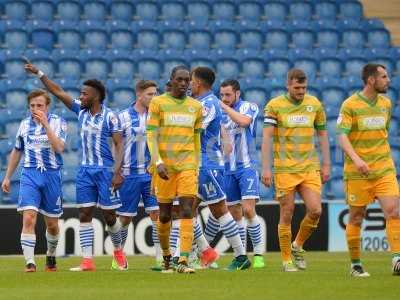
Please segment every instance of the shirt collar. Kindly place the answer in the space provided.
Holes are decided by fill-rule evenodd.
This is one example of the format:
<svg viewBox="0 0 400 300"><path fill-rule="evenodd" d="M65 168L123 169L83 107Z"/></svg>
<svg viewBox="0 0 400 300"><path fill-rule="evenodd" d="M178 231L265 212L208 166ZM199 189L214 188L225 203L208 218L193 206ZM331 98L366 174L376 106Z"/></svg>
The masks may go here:
<svg viewBox="0 0 400 300"><path fill-rule="evenodd" d="M210 90L206 92L197 97L198 100L202 100L207 97L213 94L214 93Z"/></svg>

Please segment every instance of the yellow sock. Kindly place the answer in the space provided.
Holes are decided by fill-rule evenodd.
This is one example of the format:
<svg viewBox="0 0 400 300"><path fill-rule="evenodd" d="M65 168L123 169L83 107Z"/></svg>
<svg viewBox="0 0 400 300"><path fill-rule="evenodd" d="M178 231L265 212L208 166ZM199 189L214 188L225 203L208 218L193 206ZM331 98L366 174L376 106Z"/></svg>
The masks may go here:
<svg viewBox="0 0 400 300"><path fill-rule="evenodd" d="M386 222L386 232L391 252L396 254L400 253L400 219L388 219Z"/></svg>
<svg viewBox="0 0 400 300"><path fill-rule="evenodd" d="M312 219L306 214L300 225L300 226L299 230L295 239L295 244L299 247L303 247L304 242L307 240L316 229L318 225L319 221L319 217L318 219Z"/></svg>
<svg viewBox="0 0 400 300"><path fill-rule="evenodd" d="M167 256L171 254L170 251L170 238L171 222L163 223L162 224L159 220L157 223L157 227L160 244L160 248L161 246L163 256Z"/></svg>
<svg viewBox="0 0 400 300"><path fill-rule="evenodd" d="M280 246L281 255L283 262L286 262L291 260L291 247L290 247L292 235L291 230L291 225L285 225L279 224L278 227L279 244Z"/></svg>
<svg viewBox="0 0 400 300"><path fill-rule="evenodd" d="M192 218L188 219L181 219L180 222L180 255L179 262L188 262L188 258L190 253L192 249L193 235L193 222Z"/></svg>
<svg viewBox="0 0 400 300"><path fill-rule="evenodd" d="M360 262L361 252L361 227L350 224L347 224L346 229L346 235L349 252L352 263L358 263Z"/></svg>

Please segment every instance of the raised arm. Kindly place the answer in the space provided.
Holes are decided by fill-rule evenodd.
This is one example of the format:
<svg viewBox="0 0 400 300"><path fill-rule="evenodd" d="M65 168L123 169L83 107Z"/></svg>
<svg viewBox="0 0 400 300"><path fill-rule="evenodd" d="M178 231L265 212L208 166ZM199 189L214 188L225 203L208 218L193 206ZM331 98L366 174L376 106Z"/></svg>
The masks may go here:
<svg viewBox="0 0 400 300"><path fill-rule="evenodd" d="M57 136L57 135L48 122L47 115L41 111L37 110L33 113L33 117L35 118L41 123L45 130L48 137L50 143L55 152L60 153L64 152L65 140L65 130L61 128L60 127L61 135L62 136Z"/></svg>
<svg viewBox="0 0 400 300"><path fill-rule="evenodd" d="M46 75L35 66L31 63L27 63L24 67L27 72L36 75L42 82L48 91L62 101L67 108L72 109L73 99L73 97L66 92L57 84L53 81L49 79Z"/></svg>

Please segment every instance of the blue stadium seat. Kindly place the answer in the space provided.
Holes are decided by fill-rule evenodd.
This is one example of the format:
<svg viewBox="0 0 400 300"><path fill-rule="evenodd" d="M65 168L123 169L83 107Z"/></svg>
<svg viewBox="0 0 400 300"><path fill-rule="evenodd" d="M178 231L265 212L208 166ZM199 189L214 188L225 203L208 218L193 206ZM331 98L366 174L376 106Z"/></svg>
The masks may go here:
<svg viewBox="0 0 400 300"><path fill-rule="evenodd" d="M219 30L214 33L215 45L216 48L223 49L235 49L238 42L238 38L236 32L232 30Z"/></svg>
<svg viewBox="0 0 400 300"><path fill-rule="evenodd" d="M104 80L108 77L109 71L108 61L106 58L102 57L93 57L88 59L87 59L84 64L85 68L85 77L88 78L96 78Z"/></svg>
<svg viewBox="0 0 400 300"><path fill-rule="evenodd" d="M210 56L210 54L208 50L203 50L205 51L194 49L188 49L184 51L184 53L183 57L188 61L190 68L191 69L192 69L197 66L206 66L212 68L210 69L214 69L214 64Z"/></svg>
<svg viewBox="0 0 400 300"><path fill-rule="evenodd" d="M339 10L341 18L346 19L360 20L363 16L363 9L361 4L357 1L346 1L339 4Z"/></svg>
<svg viewBox="0 0 400 300"><path fill-rule="evenodd" d="M365 43L365 35L363 31L355 29L350 29L348 30L347 30L342 33L342 37L343 47L348 48L356 48L361 49L364 47Z"/></svg>
<svg viewBox="0 0 400 300"><path fill-rule="evenodd" d="M83 14L84 18L88 20L99 21L103 21L106 19L107 13L107 3L102 1L96 0L97 1L92 0L92 1L85 2L83 5Z"/></svg>
<svg viewBox="0 0 400 300"><path fill-rule="evenodd" d="M263 60L258 58L250 58L242 60L241 64L241 68L243 73L243 76L247 78L264 78L266 72L265 68L265 64Z"/></svg>
<svg viewBox="0 0 400 300"><path fill-rule="evenodd" d="M4 64L4 68L5 72L3 73L8 77L6 78L15 79L23 79L27 76L24 67L25 62L22 59L18 58L7 58Z"/></svg>
<svg viewBox="0 0 400 300"><path fill-rule="evenodd" d="M369 61L375 63L384 65L390 77L395 72L395 68L396 68L395 64L391 58L385 57L376 57L376 58L368 60Z"/></svg>
<svg viewBox="0 0 400 300"><path fill-rule="evenodd" d="M186 14L184 5L180 2L176 1L162 1L161 6L161 17L165 20L183 21L184 19Z"/></svg>
<svg viewBox="0 0 400 300"><path fill-rule="evenodd" d="M261 31L255 30L243 30L240 34L240 46L241 48L250 49L255 49L259 50L263 48L263 43L264 45L263 38L263 34Z"/></svg>
<svg viewBox="0 0 400 300"><path fill-rule="evenodd" d="M282 21L286 19L288 14L288 8L284 2L274 1L276 2L269 2L269 1L264 4L264 14L267 19L272 20L282 20Z"/></svg>
<svg viewBox="0 0 400 300"><path fill-rule="evenodd" d="M132 103L135 98L135 94L133 88L130 86L126 86L124 87L120 87L113 89L111 93L111 97L113 101L113 105L117 107L123 108L127 107Z"/></svg>
<svg viewBox="0 0 400 300"><path fill-rule="evenodd" d="M360 76L362 68L367 62L365 59L361 58L350 58L344 61L346 75L349 76Z"/></svg>
<svg viewBox="0 0 400 300"><path fill-rule="evenodd" d="M239 17L242 19L249 20L257 20L261 19L263 8L261 4L253 1L243 1L245 2L240 2L238 6Z"/></svg>
<svg viewBox="0 0 400 300"><path fill-rule="evenodd" d="M385 29L376 29L369 31L367 34L369 47L374 48L389 48L391 43L390 40L390 33Z"/></svg>
<svg viewBox="0 0 400 300"><path fill-rule="evenodd" d="M267 32L266 33L266 45L268 48L281 49L287 49L289 44L289 37L287 32L283 30L271 30Z"/></svg>
<svg viewBox="0 0 400 300"><path fill-rule="evenodd" d="M226 79L229 78L236 78L240 72L240 67L238 61L234 59L220 59L215 62L216 67L216 72L220 78Z"/></svg>
<svg viewBox="0 0 400 300"><path fill-rule="evenodd" d="M110 11L112 19L117 20L119 20L127 22L131 22L133 18L134 14L134 8L133 4L129 1L112 1L110 7Z"/></svg>
<svg viewBox="0 0 400 300"><path fill-rule="evenodd" d="M276 87L271 89L270 96L271 100L273 98L287 93L287 89L285 89L283 85L280 87Z"/></svg>
<svg viewBox="0 0 400 300"><path fill-rule="evenodd" d="M176 57L176 58L163 59L163 75L165 78L169 78L172 70L175 66L182 65L187 65L187 63L185 59Z"/></svg>
<svg viewBox="0 0 400 300"><path fill-rule="evenodd" d="M312 81L316 77L318 69L318 65L316 61L314 59L310 58L300 58L293 62L294 63L294 67L302 69L306 74L309 81Z"/></svg>
<svg viewBox="0 0 400 300"><path fill-rule="evenodd" d="M58 31L57 36L57 42L58 46L62 49L75 50L79 50L81 45L81 36L79 30L73 29L64 29L66 30L62 30Z"/></svg>
<svg viewBox="0 0 400 300"><path fill-rule="evenodd" d="M111 48L115 49L130 50L132 49L134 45L134 41L133 36L130 30L126 29L123 29L119 30L115 30L111 32Z"/></svg>
<svg viewBox="0 0 400 300"><path fill-rule="evenodd" d="M7 106L8 109L13 110L26 110L27 108L27 104L26 99L27 95L27 91L21 88L16 88L14 89L10 89L5 91L5 98ZM16 132L18 129L19 123L17 126L13 123L7 123L6 126L6 131L9 136L15 136Z"/></svg>
<svg viewBox="0 0 400 300"><path fill-rule="evenodd" d="M9 49L14 49L12 50L18 49L22 50L28 47L29 37L27 32L23 29L11 29L13 30L8 30L4 33L4 37L5 47Z"/></svg>
<svg viewBox="0 0 400 300"><path fill-rule="evenodd" d="M188 33L189 46L191 49L202 50L206 50L210 49L212 41L212 38L210 32L206 30L199 30L195 31L192 31Z"/></svg>
<svg viewBox="0 0 400 300"><path fill-rule="evenodd" d="M382 20L377 18L364 18L362 21L362 28L363 28L367 31L375 29L383 29L385 28L384 24Z"/></svg>
<svg viewBox="0 0 400 300"><path fill-rule="evenodd" d="M397 90L393 87L389 87L386 93L386 96L393 101L393 102L398 103L399 99L399 95L398 90ZM396 121L398 121L397 119Z"/></svg>
<svg viewBox="0 0 400 300"><path fill-rule="evenodd" d="M107 48L108 39L108 35L107 31L98 29L94 29L92 30L88 30L84 35L84 41L86 48L91 49L102 50L106 50Z"/></svg>
<svg viewBox="0 0 400 300"><path fill-rule="evenodd" d="M235 17L236 13L236 11L234 3L226 1L217 1L215 2L214 2L212 7L214 19L218 20L233 21Z"/></svg>
<svg viewBox="0 0 400 300"><path fill-rule="evenodd" d="M51 78L53 77L55 73L56 67L53 61L50 57L50 55L46 58L42 57L38 58L32 58L30 59L32 63L45 73L45 74Z"/></svg>
<svg viewBox="0 0 400 300"><path fill-rule="evenodd" d="M158 32L154 30L140 30L137 34L137 43L138 43L137 47L141 49L157 50L159 46L160 42L160 38Z"/></svg>
<svg viewBox="0 0 400 300"><path fill-rule="evenodd" d="M255 103L259 106L261 112L269 99L269 93L266 89L258 88L249 88L244 91L245 96L243 97L248 101ZM262 126L257 126L261 128L257 128L262 130L262 127Z"/></svg>
<svg viewBox="0 0 400 300"><path fill-rule="evenodd" d="M80 156L78 155L79 154L74 152L70 152L68 153L64 153L63 156L64 164L65 168L71 168L75 167L75 168L79 166L80 162Z"/></svg>
<svg viewBox="0 0 400 300"><path fill-rule="evenodd" d="M56 36L53 30L46 28L38 26L38 27L32 30L31 35L31 39L32 43L35 48L41 48L50 51L52 50L56 40Z"/></svg>
<svg viewBox="0 0 400 300"><path fill-rule="evenodd" d="M315 15L318 19L329 20L335 20L338 12L338 9L335 2L333 1L324 1L320 2L316 2L314 7L315 9Z"/></svg>
<svg viewBox="0 0 400 300"><path fill-rule="evenodd" d="M297 30L293 32L291 36L293 45L295 48L306 49L312 49L314 44L314 35L312 31L308 30Z"/></svg>
<svg viewBox="0 0 400 300"><path fill-rule="evenodd" d="M143 59L137 62L139 77L141 78L145 78L151 80L158 80L160 76L162 73L162 67L159 60L155 59Z"/></svg>
<svg viewBox="0 0 400 300"><path fill-rule="evenodd" d="M335 86L326 86L321 89L321 99L323 102L325 107L340 107L341 103L347 98L347 92L343 89L339 87Z"/></svg>
<svg viewBox="0 0 400 300"><path fill-rule="evenodd" d="M53 19L54 14L55 16L55 8L52 2L51 1L41 0L33 0L31 4L31 14L34 20L39 20L47 22L51 22Z"/></svg>
<svg viewBox="0 0 400 300"><path fill-rule="evenodd" d="M74 180L71 180L63 182L62 188L63 194L63 201L66 203L76 203L76 185Z"/></svg>
<svg viewBox="0 0 400 300"><path fill-rule="evenodd" d="M288 56L289 60L296 60L305 58L314 59L315 57L313 51L310 49L295 48L291 48L287 53L287 58Z"/></svg>
<svg viewBox="0 0 400 300"><path fill-rule="evenodd" d="M133 60L128 57L125 57L121 56L121 57L113 59L111 62L111 72L114 77L121 78L126 78L130 79L134 77L135 71L135 64Z"/></svg>
<svg viewBox="0 0 400 300"><path fill-rule="evenodd" d="M312 6L310 3L297 1L299 2L294 2L290 4L289 5L289 9L291 18L295 20L310 20L312 16Z"/></svg>
<svg viewBox="0 0 400 300"><path fill-rule="evenodd" d="M58 2L57 7L57 13L60 19L65 21L69 21L78 22L80 19L81 11L81 7L78 1L74 1L71 0L67 1L62 1Z"/></svg>
<svg viewBox="0 0 400 300"><path fill-rule="evenodd" d="M60 58L57 60L58 66L57 68L58 72L58 76L62 78L73 78L77 79L81 77L82 73L82 65L80 60L76 57L71 56L73 57L66 57Z"/></svg>
<svg viewBox="0 0 400 300"><path fill-rule="evenodd" d="M136 14L139 20L150 21L157 21L157 19L159 15L157 4L153 2L145 1L143 1L136 4Z"/></svg>
<svg viewBox="0 0 400 300"><path fill-rule="evenodd" d="M320 64L319 68L321 77L322 76L333 77L341 77L341 75L343 71L343 66L342 62L338 58L332 57L330 58L325 58L320 60Z"/></svg>
<svg viewBox="0 0 400 300"><path fill-rule="evenodd" d="M185 47L187 43L186 38L186 36L184 32L180 30L167 30L162 33L164 47L168 49L177 50L184 50Z"/></svg>
<svg viewBox="0 0 400 300"><path fill-rule="evenodd" d="M286 77L287 73L291 67L292 66L291 62L287 59L283 58L277 58L275 59L267 62L269 77L284 78Z"/></svg>
<svg viewBox="0 0 400 300"><path fill-rule="evenodd" d="M326 29L324 30L319 31L316 33L317 37L317 43L318 47L329 48L338 48L340 41L340 37L339 33L335 30L330 29Z"/></svg>
<svg viewBox="0 0 400 300"><path fill-rule="evenodd" d="M193 2L191 1L186 4L187 10L187 15L190 20L208 20L210 17L211 13L211 9L208 3L199 1Z"/></svg>
<svg viewBox="0 0 400 300"><path fill-rule="evenodd" d="M12 0L14 1L6 1L5 3L1 3L3 4L5 9L4 8L5 14L7 19L14 20L24 21L27 19L28 11L28 6L26 2L24 1L16 1Z"/></svg>

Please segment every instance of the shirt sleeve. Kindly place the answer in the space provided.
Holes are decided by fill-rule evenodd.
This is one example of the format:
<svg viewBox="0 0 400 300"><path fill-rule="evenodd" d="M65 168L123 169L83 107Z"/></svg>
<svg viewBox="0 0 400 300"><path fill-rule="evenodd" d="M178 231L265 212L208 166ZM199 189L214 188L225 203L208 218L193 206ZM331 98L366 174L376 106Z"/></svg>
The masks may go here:
<svg viewBox="0 0 400 300"><path fill-rule="evenodd" d="M350 108L346 103L343 103L337 120L337 133L340 134L340 133L349 134L351 130L352 126L353 117L352 116L352 112Z"/></svg>
<svg viewBox="0 0 400 300"><path fill-rule="evenodd" d="M202 104L202 115L203 119L202 124L202 128L205 129L208 127L211 122L215 119L216 115L216 110L215 106L212 102L208 101L207 101L203 103Z"/></svg>
<svg viewBox="0 0 400 300"><path fill-rule="evenodd" d="M24 149L24 140L22 135L23 127L23 123L21 123L17 132L16 136L15 149L19 151L23 151Z"/></svg>
<svg viewBox="0 0 400 300"><path fill-rule="evenodd" d="M314 122L314 128L317 130L325 130L327 129L326 120L326 116L325 111L323 105L320 105L319 109L317 110L316 115Z"/></svg>
<svg viewBox="0 0 400 300"><path fill-rule="evenodd" d="M117 132L121 132L121 122L120 120L114 112L109 112L107 116L107 123L109 130L111 133L112 134Z"/></svg>
<svg viewBox="0 0 400 300"><path fill-rule="evenodd" d="M72 104L70 110L77 114L79 114L79 113L81 109L81 101L77 99L73 99Z"/></svg>
<svg viewBox="0 0 400 300"><path fill-rule="evenodd" d="M65 143L67 135L67 125L66 121L62 118L60 118L58 123L56 124L58 125L55 131L57 137L59 138Z"/></svg>
<svg viewBox="0 0 400 300"><path fill-rule="evenodd" d="M258 107L255 103L245 102L240 106L239 111L240 113L246 116L251 118L252 120L256 119L259 111Z"/></svg>
<svg viewBox="0 0 400 300"><path fill-rule="evenodd" d="M151 101L149 107L147 121L146 130L155 130L159 127L160 123L160 117L159 104L155 101Z"/></svg>
<svg viewBox="0 0 400 300"><path fill-rule="evenodd" d="M264 116L263 127L271 127L269 126L277 127L278 125L278 119L277 114L272 104L270 102L265 106L264 111Z"/></svg>

